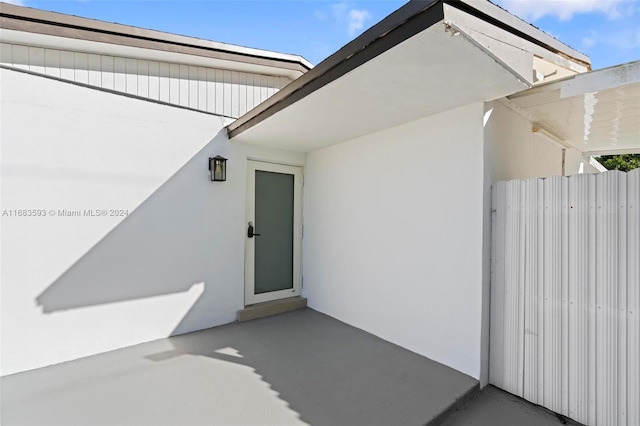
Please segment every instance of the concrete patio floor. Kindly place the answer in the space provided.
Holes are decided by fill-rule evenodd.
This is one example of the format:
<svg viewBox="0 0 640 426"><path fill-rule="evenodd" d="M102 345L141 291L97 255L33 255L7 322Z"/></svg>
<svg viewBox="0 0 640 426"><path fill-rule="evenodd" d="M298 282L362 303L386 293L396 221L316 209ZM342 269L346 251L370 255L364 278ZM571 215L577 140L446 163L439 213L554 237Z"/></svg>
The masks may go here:
<svg viewBox="0 0 640 426"><path fill-rule="evenodd" d="M543 407L532 404L523 399L490 385L486 387L450 412L439 426L557 426L561 425L580 426L581 424L564 417L559 416Z"/></svg>
<svg viewBox="0 0 640 426"><path fill-rule="evenodd" d="M243 323L235 323L202 331L155 341L53 366L1 378L2 425L206 425L423 425L437 418L459 399L476 389L477 380L310 309L293 312Z"/></svg>

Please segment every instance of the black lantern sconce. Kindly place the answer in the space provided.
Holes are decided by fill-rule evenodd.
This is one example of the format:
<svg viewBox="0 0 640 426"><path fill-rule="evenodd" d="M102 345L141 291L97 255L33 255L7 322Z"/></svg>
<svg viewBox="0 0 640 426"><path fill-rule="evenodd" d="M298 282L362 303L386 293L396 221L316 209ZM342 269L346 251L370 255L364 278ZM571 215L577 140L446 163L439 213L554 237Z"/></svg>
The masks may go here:
<svg viewBox="0 0 640 426"><path fill-rule="evenodd" d="M226 181L226 165L227 159L219 155L215 157L209 158L209 168L211 177L211 181Z"/></svg>

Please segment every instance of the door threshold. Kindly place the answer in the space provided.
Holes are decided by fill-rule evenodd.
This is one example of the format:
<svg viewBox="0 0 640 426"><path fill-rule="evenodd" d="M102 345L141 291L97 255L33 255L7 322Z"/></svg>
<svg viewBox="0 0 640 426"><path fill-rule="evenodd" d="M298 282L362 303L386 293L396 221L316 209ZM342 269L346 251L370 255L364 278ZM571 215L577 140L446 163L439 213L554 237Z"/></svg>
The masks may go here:
<svg viewBox="0 0 640 426"><path fill-rule="evenodd" d="M244 309L237 311L237 321L246 321L266 317L307 307L307 299L300 296L288 298L259 303L246 306Z"/></svg>

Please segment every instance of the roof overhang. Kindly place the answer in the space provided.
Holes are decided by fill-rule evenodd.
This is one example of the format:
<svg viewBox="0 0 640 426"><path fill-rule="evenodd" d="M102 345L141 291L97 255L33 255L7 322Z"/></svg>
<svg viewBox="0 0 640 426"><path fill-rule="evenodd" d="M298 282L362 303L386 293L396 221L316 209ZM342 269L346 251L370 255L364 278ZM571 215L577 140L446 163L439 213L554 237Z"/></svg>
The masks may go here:
<svg viewBox="0 0 640 426"><path fill-rule="evenodd" d="M306 152L467 104L492 100L525 90L535 84L535 65L537 61L571 74L588 70L588 59L531 26L523 27L521 21L511 15L503 21L472 7L476 2L435 0L430 2L413 1L404 6L283 89L227 127L229 136L237 141ZM495 8L490 10L499 15L506 12L488 2L480 2Z"/></svg>
<svg viewBox="0 0 640 426"><path fill-rule="evenodd" d="M0 16L0 40L6 43L22 44L42 47L161 61L175 62L208 67L283 76L294 79L311 69L313 65L301 56L245 47L163 32L34 9L5 3L1 3Z"/></svg>
<svg viewBox="0 0 640 426"><path fill-rule="evenodd" d="M586 156L593 155L640 153L640 61L577 75L536 87L509 97L508 102L535 124L537 130L564 146L577 149Z"/></svg>

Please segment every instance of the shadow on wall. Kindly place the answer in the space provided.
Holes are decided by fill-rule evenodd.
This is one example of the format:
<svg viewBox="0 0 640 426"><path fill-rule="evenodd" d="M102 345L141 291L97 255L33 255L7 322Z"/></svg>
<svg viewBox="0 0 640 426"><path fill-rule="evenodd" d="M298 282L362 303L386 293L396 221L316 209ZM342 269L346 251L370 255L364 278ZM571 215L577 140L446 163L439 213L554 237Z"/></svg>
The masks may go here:
<svg viewBox="0 0 640 426"><path fill-rule="evenodd" d="M188 291L193 285L204 282L204 291L172 334L203 328L203 322L212 319L211 305L215 303L216 288L221 286L216 277L225 275L211 273L225 268L225 244L211 244L211 234L215 232L213 224L217 222L228 224L230 213L216 207L216 199L225 199L230 187L223 185L213 187L208 180L207 159L213 145L223 139L224 129L137 208L35 299L45 313L184 292ZM214 197L210 191L219 191ZM197 188L209 184L207 188Z"/></svg>

